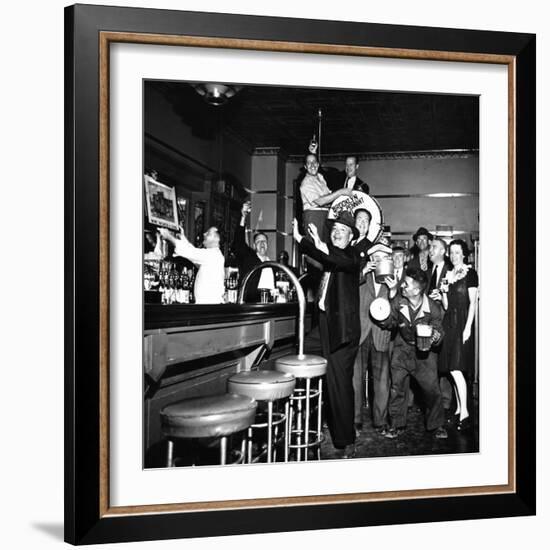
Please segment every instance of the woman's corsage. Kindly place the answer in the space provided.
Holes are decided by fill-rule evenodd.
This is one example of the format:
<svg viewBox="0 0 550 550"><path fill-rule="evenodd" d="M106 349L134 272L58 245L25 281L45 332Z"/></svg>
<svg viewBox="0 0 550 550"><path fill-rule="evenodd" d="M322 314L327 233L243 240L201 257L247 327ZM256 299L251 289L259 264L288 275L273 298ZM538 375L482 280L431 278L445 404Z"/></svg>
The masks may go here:
<svg viewBox="0 0 550 550"><path fill-rule="evenodd" d="M447 278L449 283L450 284L454 283L464 278L467 274L472 265L469 264L464 264L457 268L455 267L451 272L447 274Z"/></svg>

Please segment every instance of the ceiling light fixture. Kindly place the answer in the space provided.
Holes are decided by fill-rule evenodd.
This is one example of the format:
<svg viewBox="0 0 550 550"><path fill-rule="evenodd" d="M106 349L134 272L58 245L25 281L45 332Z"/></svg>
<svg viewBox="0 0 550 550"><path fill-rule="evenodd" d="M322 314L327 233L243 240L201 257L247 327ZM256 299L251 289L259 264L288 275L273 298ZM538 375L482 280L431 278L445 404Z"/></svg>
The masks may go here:
<svg viewBox="0 0 550 550"><path fill-rule="evenodd" d="M193 87L198 94L202 96L207 103L214 106L220 106L224 104L232 97L244 87L217 83L199 83L197 84L192 84Z"/></svg>

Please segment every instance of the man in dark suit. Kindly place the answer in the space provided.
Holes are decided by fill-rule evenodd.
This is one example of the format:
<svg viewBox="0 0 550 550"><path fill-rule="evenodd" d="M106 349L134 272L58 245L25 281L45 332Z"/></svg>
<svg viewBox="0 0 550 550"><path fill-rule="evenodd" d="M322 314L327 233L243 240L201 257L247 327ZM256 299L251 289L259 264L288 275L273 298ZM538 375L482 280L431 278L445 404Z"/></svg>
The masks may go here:
<svg viewBox="0 0 550 550"><path fill-rule="evenodd" d="M359 235L353 217L349 212L344 212L335 220L331 221L330 242L325 244L320 240L315 224L308 225L308 231L312 241L306 239L299 233L298 222L294 220L293 234L302 252L309 255L322 264L324 270L318 294L317 303L319 310L319 324L323 354L327 359L328 424L333 443L342 458L352 458L355 454L354 405L354 395L352 382L354 361L356 356L360 333L359 304L359 258L350 242Z"/></svg>
<svg viewBox="0 0 550 550"><path fill-rule="evenodd" d="M341 188L349 188L353 190L360 191L369 194L369 185L357 176L359 165L357 156L348 156L345 161L345 175L342 182Z"/></svg>
<svg viewBox="0 0 550 550"><path fill-rule="evenodd" d="M235 231L232 248L238 262L241 283L247 273L255 266L265 261L269 261L267 254L268 239L266 234L262 232L256 233L254 237L254 248L252 248L246 243L245 230L246 218L250 211L251 207L251 202L245 202L241 210L241 220ZM273 271L270 267L257 271L252 275L246 289L244 299L248 302L259 302L259 288L265 288L271 290L275 288Z"/></svg>
<svg viewBox="0 0 550 550"><path fill-rule="evenodd" d="M397 288L400 288L405 276L405 249L401 246L394 246L392 250L392 257L394 265L394 277L397 282Z"/></svg>
<svg viewBox="0 0 550 550"><path fill-rule="evenodd" d="M441 282L446 278L447 272L452 270L453 266L447 256L447 245L445 241L439 237L433 237L429 250L429 256L432 266L431 272L429 278L428 293L429 297L437 301L441 302L441 295L439 291L441 287Z"/></svg>
<svg viewBox="0 0 550 550"><path fill-rule="evenodd" d="M429 249L430 243L434 236L424 227L420 227L412 237L414 244L410 251L411 257L407 265L409 267L419 269L427 273L430 273L432 268L432 264L429 258Z"/></svg>
<svg viewBox="0 0 550 550"><path fill-rule="evenodd" d="M428 291L429 297L440 304L442 299L441 290L442 281L446 279L448 273L454 268L447 256L447 245L445 241L438 237L434 237L431 243L429 251L429 258L433 265L429 280ZM447 418L450 418L450 409L452 401L453 389L452 385L449 379L445 375L439 377L440 388L442 396L442 404Z"/></svg>
<svg viewBox="0 0 550 550"><path fill-rule="evenodd" d="M368 251L374 244L367 236L369 231L372 214L366 209L360 208L354 211L355 226L358 231L359 236L352 243L360 258L360 267L362 270L368 260Z"/></svg>

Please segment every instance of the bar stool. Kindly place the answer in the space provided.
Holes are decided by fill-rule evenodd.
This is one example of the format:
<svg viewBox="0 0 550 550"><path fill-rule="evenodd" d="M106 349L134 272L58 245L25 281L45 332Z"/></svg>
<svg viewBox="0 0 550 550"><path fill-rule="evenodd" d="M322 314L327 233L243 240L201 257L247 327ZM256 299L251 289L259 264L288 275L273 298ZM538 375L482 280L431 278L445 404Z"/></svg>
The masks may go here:
<svg viewBox="0 0 550 550"><path fill-rule="evenodd" d="M289 448L296 449L296 455L297 461L301 461L302 449L304 453L304 460L308 461L308 450L317 446L317 458L320 459L320 446L324 438L322 431L322 401L323 385L322 376L326 374L327 362L325 358L314 355L299 354L286 356L275 360L275 370L293 375L298 381L305 380L305 388L296 388L290 399L291 406L290 415L290 434L296 436L296 443L289 442ZM317 402L317 430L310 430L310 421L312 402L315 398ZM295 426L293 422L295 404L297 409ZM313 388L311 383L314 378L317 382L317 386ZM301 403L305 401L305 415ZM312 433L314 437L312 441L310 438Z"/></svg>
<svg viewBox="0 0 550 550"><path fill-rule="evenodd" d="M247 453L248 463L252 463L252 438L254 429L267 428L267 447L266 452L268 464L273 461L274 451L278 443L277 436L277 426L284 421L284 461L288 462L289 424L289 404L288 397L293 393L296 381L294 376L290 374L268 370L255 370L237 373L228 379L228 392L249 397L258 401L265 401L267 405L267 422L258 422L258 416L255 422L248 429L248 438ZM273 412L274 402L285 398L285 413ZM273 442L273 430L275 426L275 442Z"/></svg>
<svg viewBox="0 0 550 550"><path fill-rule="evenodd" d="M162 431L168 442L167 466L171 468L174 464L174 439L205 438L220 438L220 464L225 466L227 458L227 440L228 436L247 429L253 422L256 414L257 403L254 399L240 395L225 394L192 398L183 400L166 406L160 411ZM243 462L244 456L242 448L236 463Z"/></svg>

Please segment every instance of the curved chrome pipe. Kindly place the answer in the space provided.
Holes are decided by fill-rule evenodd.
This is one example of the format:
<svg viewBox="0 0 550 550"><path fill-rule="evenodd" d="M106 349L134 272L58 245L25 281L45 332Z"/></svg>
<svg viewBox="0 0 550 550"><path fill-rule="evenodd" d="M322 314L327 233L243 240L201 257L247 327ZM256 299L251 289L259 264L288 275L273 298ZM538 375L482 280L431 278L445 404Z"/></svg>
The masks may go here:
<svg viewBox="0 0 550 550"><path fill-rule="evenodd" d="M301 358L304 354L303 352L304 346L305 316L306 301L304 292L298 278L290 268L277 262L269 261L261 263L254 267L248 272L243 281L239 292L238 301L239 305L244 303L244 292L252 274L261 269L269 267L282 270L287 275L294 285L297 294L298 302L298 354Z"/></svg>

